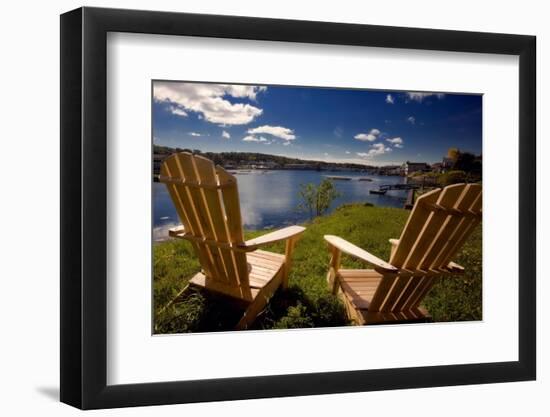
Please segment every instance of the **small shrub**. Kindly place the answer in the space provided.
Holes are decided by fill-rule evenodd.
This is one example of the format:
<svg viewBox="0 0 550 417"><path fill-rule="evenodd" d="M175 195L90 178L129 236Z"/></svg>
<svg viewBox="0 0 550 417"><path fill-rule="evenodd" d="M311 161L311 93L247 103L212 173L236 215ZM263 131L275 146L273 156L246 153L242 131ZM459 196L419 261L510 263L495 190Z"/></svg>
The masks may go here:
<svg viewBox="0 0 550 417"><path fill-rule="evenodd" d="M324 179L317 187L312 183L300 184L299 197L301 201L298 205L297 210L303 212L308 212L311 220L316 216L321 216L326 213L331 204L340 194L336 189L332 181L328 179Z"/></svg>
<svg viewBox="0 0 550 417"><path fill-rule="evenodd" d="M462 171L450 171L448 172L440 175L438 181L440 186L444 187L448 185L450 185L458 183L462 183L466 182L467 178L466 172Z"/></svg>
<svg viewBox="0 0 550 417"><path fill-rule="evenodd" d="M276 329L305 328L310 328L314 327L314 323L312 319L308 314L306 307L300 303L296 306L292 306L288 308L287 315L281 318L281 319L274 323L273 328Z"/></svg>
<svg viewBox="0 0 550 417"><path fill-rule="evenodd" d="M315 324L315 327L328 327L343 326L349 324L349 322L346 316L345 307L337 297L330 294L323 294L315 301L315 308L312 314L312 318Z"/></svg>

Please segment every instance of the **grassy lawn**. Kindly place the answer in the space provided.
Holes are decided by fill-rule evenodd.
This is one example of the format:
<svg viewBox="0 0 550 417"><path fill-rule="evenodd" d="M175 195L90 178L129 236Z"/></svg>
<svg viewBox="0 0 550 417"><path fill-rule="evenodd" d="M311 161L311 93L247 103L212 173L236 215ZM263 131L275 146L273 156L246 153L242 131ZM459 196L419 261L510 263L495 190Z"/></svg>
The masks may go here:
<svg viewBox="0 0 550 417"><path fill-rule="evenodd" d="M328 291L326 280L329 256L323 235L334 234L346 239L383 259L389 259L390 246L388 238L398 238L410 212L400 209L355 204L343 206L330 215L318 218L306 225L307 229L298 243L294 253L288 291L278 290L266 309L257 319L254 329L322 327L349 325L341 302ZM242 306L236 305L231 299L195 289L183 300L163 309L186 285L189 278L201 269L189 242L172 240L154 245L154 281L155 333L173 333L232 330L242 314ZM466 268L466 274L441 279L423 301L435 321L480 320L482 315L481 225L478 227L464 246L455 261ZM342 262L343 267L369 268L364 264L344 255ZM284 254L284 244L280 243L266 249ZM267 232L262 232L246 232L246 240Z"/></svg>

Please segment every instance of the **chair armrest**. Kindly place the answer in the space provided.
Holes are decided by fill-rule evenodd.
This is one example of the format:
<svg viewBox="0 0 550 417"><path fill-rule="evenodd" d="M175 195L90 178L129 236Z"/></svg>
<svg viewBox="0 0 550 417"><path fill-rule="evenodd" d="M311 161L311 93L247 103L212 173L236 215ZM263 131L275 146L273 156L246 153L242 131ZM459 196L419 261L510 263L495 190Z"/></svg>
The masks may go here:
<svg viewBox="0 0 550 417"><path fill-rule="evenodd" d="M399 243L399 239L395 239L391 238L393 239L389 239L389 243L393 246L397 246Z"/></svg>
<svg viewBox="0 0 550 417"><path fill-rule="evenodd" d="M291 226L275 231L266 234L252 239L245 242L242 246L248 251L255 250L261 246L271 244L298 236L304 232L306 228L299 226Z"/></svg>
<svg viewBox="0 0 550 417"><path fill-rule="evenodd" d="M447 266L448 269L455 273L463 273L464 271L464 267L453 262L449 262Z"/></svg>
<svg viewBox="0 0 550 417"><path fill-rule="evenodd" d="M399 269L386 262L364 250L339 237L331 235L325 235L324 238L328 243L338 249L347 254L373 265L378 268L388 272L398 272Z"/></svg>
<svg viewBox="0 0 550 417"><path fill-rule="evenodd" d="M169 236L172 237L179 238L183 238L186 233L185 229L183 225L180 225L169 229Z"/></svg>
<svg viewBox="0 0 550 417"><path fill-rule="evenodd" d="M222 243L212 240L208 240L203 238L195 237L187 233L183 225L180 225L173 228L169 229L169 236L209 245L216 247L230 249L242 252L251 252L257 249L261 246L271 244L280 241L292 239L301 234L305 231L305 228L300 226L290 226L247 241L241 244Z"/></svg>

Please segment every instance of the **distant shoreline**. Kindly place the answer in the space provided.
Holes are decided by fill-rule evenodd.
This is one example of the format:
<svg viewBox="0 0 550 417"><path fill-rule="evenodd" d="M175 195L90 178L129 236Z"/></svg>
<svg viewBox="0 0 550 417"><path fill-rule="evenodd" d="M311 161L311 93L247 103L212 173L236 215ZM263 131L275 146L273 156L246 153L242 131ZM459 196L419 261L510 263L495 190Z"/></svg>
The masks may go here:
<svg viewBox="0 0 550 417"><path fill-rule="evenodd" d="M231 175L240 175L264 173L268 173L272 171L304 171L317 172L334 173L351 172L359 174L363 174L383 176L394 177L400 177L400 175L392 174L385 174L376 172L372 172L372 170L357 170L344 168L338 169L315 169L311 168L307 169L302 169L278 167L279 168L269 168L241 169L225 168ZM327 175L327 178L337 181L349 180L354 179L360 181L370 182L372 179L365 177L346 177L334 175L335 176ZM160 173L158 169L153 172L153 182L159 182L159 177Z"/></svg>

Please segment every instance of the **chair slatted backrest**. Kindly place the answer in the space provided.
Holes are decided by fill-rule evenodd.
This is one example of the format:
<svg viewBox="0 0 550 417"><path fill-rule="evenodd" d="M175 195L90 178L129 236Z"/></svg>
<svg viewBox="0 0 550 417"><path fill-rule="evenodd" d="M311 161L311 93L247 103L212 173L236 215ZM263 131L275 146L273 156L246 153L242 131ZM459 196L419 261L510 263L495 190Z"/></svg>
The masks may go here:
<svg viewBox="0 0 550 417"><path fill-rule="evenodd" d="M184 152L171 155L162 162L159 180L166 185L185 230L185 237L192 243L206 277L228 287L239 287L244 297L249 291L248 267L245 253L234 249L244 241L238 191L236 178L220 167L215 167L211 160Z"/></svg>
<svg viewBox="0 0 550 417"><path fill-rule="evenodd" d="M417 307L431 288L436 277L445 272L446 267L462 246L481 219L482 205L482 187L478 184L457 184L434 190L419 197L402 232L398 245L390 259L390 263L406 273L401 276L384 276L369 306L370 311L395 312L408 310Z"/></svg>

